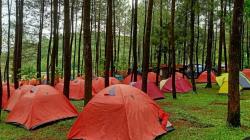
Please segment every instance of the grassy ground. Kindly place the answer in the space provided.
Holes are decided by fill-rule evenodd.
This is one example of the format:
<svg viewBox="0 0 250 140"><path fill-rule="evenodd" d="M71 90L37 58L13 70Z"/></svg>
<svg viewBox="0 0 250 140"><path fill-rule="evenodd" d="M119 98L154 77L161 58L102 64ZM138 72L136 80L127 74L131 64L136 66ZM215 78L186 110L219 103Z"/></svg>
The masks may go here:
<svg viewBox="0 0 250 140"><path fill-rule="evenodd" d="M227 107L227 95L217 95L218 88L216 85L211 89L205 89L203 85L198 85L198 94L194 94L190 93L186 94L178 94L177 100L173 100L170 94L166 95L166 99L157 101L160 106L165 110L170 113L171 117L171 122L175 125L176 130L172 132L161 137L160 140L226 140L240 140L250 135L250 91L244 91L241 97L241 116L242 128L235 128L235 129L227 127L226 123ZM0 140L60 140L66 139L66 135L75 119L71 119L53 123L52 125L48 125L32 131L28 131L22 128L2 122L0 122ZM73 102L80 112L83 105L83 101L73 101ZM7 113L5 111L3 114L3 121L6 117Z"/></svg>

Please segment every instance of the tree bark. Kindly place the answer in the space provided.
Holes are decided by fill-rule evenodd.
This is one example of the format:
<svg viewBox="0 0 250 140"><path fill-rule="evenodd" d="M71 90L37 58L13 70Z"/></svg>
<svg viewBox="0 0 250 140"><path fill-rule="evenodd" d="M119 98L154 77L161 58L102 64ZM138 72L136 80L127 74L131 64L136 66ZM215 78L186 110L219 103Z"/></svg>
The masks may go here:
<svg viewBox="0 0 250 140"><path fill-rule="evenodd" d="M58 24L58 0L53 0L53 22L54 20L53 24L54 28L53 29L53 47L51 57L51 82L51 86L54 86L55 84L55 74L56 66L58 51L58 30L57 32Z"/></svg>
<svg viewBox="0 0 250 140"><path fill-rule="evenodd" d="M70 18L70 11L69 0L64 0L64 32L65 30L64 39L64 71L64 89L63 91L65 96L69 99L70 81L71 71L71 54L70 37L70 23L71 25ZM72 7L73 9L73 6Z"/></svg>
<svg viewBox="0 0 250 140"><path fill-rule="evenodd" d="M106 54L105 71L105 87L108 87L109 85L109 73L112 56L111 56L113 53L112 48L113 44L113 40L111 39L113 39L112 28L112 11L113 13L112 8L113 8L112 5L113 1L111 0L106 1L108 2L107 7L108 11L107 16L107 24L106 29L107 35L106 39L107 37L106 43L107 45Z"/></svg>
<svg viewBox="0 0 250 140"><path fill-rule="evenodd" d="M43 27L44 11L44 0L41 1L40 21L39 37L37 52L37 78L40 82L41 84L41 49L42 39Z"/></svg>
<svg viewBox="0 0 250 140"><path fill-rule="evenodd" d="M153 2L153 0L149 0L148 3L147 13L146 28L145 36L144 40L143 51L143 56L142 73L142 92L143 90L146 94L147 92L147 80L149 65L149 58L150 42L151 28L152 18Z"/></svg>
<svg viewBox="0 0 250 140"><path fill-rule="evenodd" d="M51 8L50 6L51 10L51 14L50 29L50 35L48 48L47 55L47 61L46 65L47 65L46 71L47 77L46 75L47 80L47 84L51 83L50 82L50 66L51 68L50 62L51 48L52 39L53 27L53 11L52 13L53 8L53 4L52 0L51 1Z"/></svg>
<svg viewBox="0 0 250 140"><path fill-rule="evenodd" d="M2 103L3 89L2 80L1 65L0 66L0 119L1 121L1 117ZM2 53L2 18L0 20L0 62L2 62L1 59L2 55L1 57ZM0 0L0 16L2 17L2 0Z"/></svg>
<svg viewBox="0 0 250 140"><path fill-rule="evenodd" d="M229 52L229 70L228 89L229 93L228 104L228 111L227 122L230 126L234 127L238 127L241 125L240 120L240 101L239 82L239 72L240 68L239 61L240 63L239 56L240 48L241 32L240 28L239 28L243 21L243 10L244 0L235 0L234 3L233 18L232 27L232 31L230 43Z"/></svg>
<svg viewBox="0 0 250 140"><path fill-rule="evenodd" d="M195 11L194 7L196 3L196 0L192 0L191 5L191 12L190 27L191 33L190 48L190 58L191 74L191 81L193 89L193 92L196 92L196 88L194 76L194 70L193 59L194 43L194 27L195 15Z"/></svg>
<svg viewBox="0 0 250 140"><path fill-rule="evenodd" d="M99 74L99 55L100 43L100 38L101 40L100 36L101 38L100 33L100 26L101 22L100 24L101 20L100 22L101 16L101 11L100 10L101 6L101 2L99 1L98 16L98 22L97 29L98 27L97 32L96 47L96 73L97 77Z"/></svg>
<svg viewBox="0 0 250 140"><path fill-rule="evenodd" d="M162 51L162 47L163 43L162 45L163 35L163 19L162 21L163 16L162 11L163 13L163 7L162 0L160 0L160 42L158 51L157 60L157 66L156 81L156 85L159 86L159 82L160 70L161 59Z"/></svg>
<svg viewBox="0 0 250 140"><path fill-rule="evenodd" d="M171 37L170 42L172 50L172 93L173 99L176 99L177 98L176 95L175 74L176 67L175 60L175 40L174 33L175 15L175 0L172 0L171 13L171 26L170 33Z"/></svg>
<svg viewBox="0 0 250 140"><path fill-rule="evenodd" d="M222 72L221 68L222 54L223 39L224 24L224 0L221 0L220 6L221 5L220 20L220 34L219 45L218 60L218 75L221 75L221 70Z"/></svg>
<svg viewBox="0 0 250 140"><path fill-rule="evenodd" d="M84 51L85 69L85 90L84 88L85 94L85 100L84 104L87 105L87 103L91 100L92 96L92 58L91 43L91 39L90 22L90 6L91 0L85 0L84 3L84 14L83 18L84 24L84 42L83 40L84 46Z"/></svg>
<svg viewBox="0 0 250 140"><path fill-rule="evenodd" d="M138 70L137 63L137 17L138 13L137 15L138 5L138 0L134 0L134 9L133 24L133 56L134 60L132 61L134 61L133 66L133 74L131 74L135 77L131 78L132 81L132 78L134 82L137 82L137 68Z"/></svg>
<svg viewBox="0 0 250 140"><path fill-rule="evenodd" d="M208 30L207 47L207 53L206 62L207 78L207 83L206 88L212 88L211 77L212 62L211 57L212 53L213 41L213 20L214 12L213 14L214 6L214 0L210 0L209 7L209 17L208 26L209 26Z"/></svg>

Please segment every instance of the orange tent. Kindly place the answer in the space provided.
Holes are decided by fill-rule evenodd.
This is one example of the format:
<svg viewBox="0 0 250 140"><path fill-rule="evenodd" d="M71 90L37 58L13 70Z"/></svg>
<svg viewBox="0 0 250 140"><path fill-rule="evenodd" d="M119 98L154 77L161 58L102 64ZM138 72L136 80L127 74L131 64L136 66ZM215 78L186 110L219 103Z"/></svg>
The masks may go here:
<svg viewBox="0 0 250 140"><path fill-rule="evenodd" d="M241 72L249 79L250 79L250 69L245 69Z"/></svg>
<svg viewBox="0 0 250 140"><path fill-rule="evenodd" d="M148 81L153 82L155 83L156 81L156 76L157 74L153 72L149 72L148 75ZM161 80L159 75L158 80L159 82Z"/></svg>
<svg viewBox="0 0 250 140"><path fill-rule="evenodd" d="M72 81L70 81L70 89L69 98L75 100L80 100L84 99L84 85L85 81L83 79L77 78L76 80ZM57 83L55 87L59 92L63 94L64 82L61 82Z"/></svg>
<svg viewBox="0 0 250 140"><path fill-rule="evenodd" d="M158 136L166 133L166 125L168 121L169 115L162 110L160 108L152 99L139 89L133 87L128 85L118 84L106 88L97 94L87 105L79 116L76 121L71 128L68 134L68 139L107 140L115 139L124 140L150 140L154 139Z"/></svg>
<svg viewBox="0 0 250 140"><path fill-rule="evenodd" d="M198 83L207 83L207 71L205 71L201 73L196 81ZM211 81L212 83L216 83L216 76L214 72L211 72Z"/></svg>
<svg viewBox="0 0 250 140"><path fill-rule="evenodd" d="M7 105L8 101L8 95L7 88L7 84L5 83L1 86L3 86L2 99L2 108L5 109ZM15 89L13 85L10 85L10 97L15 91Z"/></svg>
<svg viewBox="0 0 250 140"><path fill-rule="evenodd" d="M184 75L184 80L185 79L188 80L187 76L184 74L183 76L183 74L179 72L175 72L176 77L178 77L183 78Z"/></svg>
<svg viewBox="0 0 250 140"><path fill-rule="evenodd" d="M30 85L24 85L20 87L16 90L15 90L14 94L11 95L9 99L6 107L5 110L10 111L13 109L16 104L24 94L31 90L34 86Z"/></svg>
<svg viewBox="0 0 250 140"><path fill-rule="evenodd" d="M98 78L94 78L92 81L92 90L94 95L98 93L105 88L105 79L102 77L96 77ZM120 81L113 77L109 77L109 85L121 84L120 83Z"/></svg>
<svg viewBox="0 0 250 140"><path fill-rule="evenodd" d="M150 81L148 81L147 84L147 94L151 99L155 100L159 99L163 99L165 98L162 92L155 84L156 83L154 83ZM134 84L134 88L135 87L139 89L143 88L142 87L142 80L138 81Z"/></svg>
<svg viewBox="0 0 250 140"><path fill-rule="evenodd" d="M76 117L78 114L76 109L75 108L64 95L60 94L56 89L50 86L46 85L40 85L35 87L34 87L28 92L22 96L13 109L9 114L6 121L8 123L18 124L30 130L47 123L67 118Z"/></svg>
<svg viewBox="0 0 250 140"><path fill-rule="evenodd" d="M131 78L132 74L130 74L123 80L123 84L127 84L127 85L131 83L132 81L133 83L133 78L131 81ZM137 81L143 80L142 79L141 75L137 74ZM134 78L134 75L133 76Z"/></svg>
<svg viewBox="0 0 250 140"><path fill-rule="evenodd" d="M179 77L175 77L176 88L176 92L181 93L183 93L188 92L192 90L192 86L190 82L187 80ZM172 77L171 77L167 79L165 84L164 85L161 90L164 92L172 92Z"/></svg>

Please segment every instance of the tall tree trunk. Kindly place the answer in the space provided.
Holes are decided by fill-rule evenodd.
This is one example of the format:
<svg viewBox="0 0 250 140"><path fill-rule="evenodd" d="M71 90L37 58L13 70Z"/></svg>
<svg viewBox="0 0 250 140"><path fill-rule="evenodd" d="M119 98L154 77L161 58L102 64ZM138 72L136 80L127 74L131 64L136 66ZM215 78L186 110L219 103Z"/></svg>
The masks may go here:
<svg viewBox="0 0 250 140"><path fill-rule="evenodd" d="M41 47L42 39L43 27L44 11L44 0L41 1L40 21L39 37L37 52L37 80L38 78L41 84Z"/></svg>
<svg viewBox="0 0 250 140"><path fill-rule="evenodd" d="M225 38L226 40L225 35L225 31L224 34L224 41L223 39L224 45L224 49L223 47L224 54L225 68L225 72L228 72L228 66L227 53L226 42ZM225 1L224 10L224 17L226 17L227 13L227 0ZM231 21L229 24L230 25L229 30L229 37L231 41L231 30L232 26ZM231 18L232 20L231 15L231 11L229 10L229 11L228 14L229 12L230 22L231 20L232 22ZM231 0L229 0L229 9L230 9L231 9Z"/></svg>
<svg viewBox="0 0 250 140"><path fill-rule="evenodd" d="M207 72L207 83L206 88L212 88L211 77L212 61L211 59L213 43L213 18L214 14L213 12L214 8L213 4L214 6L214 0L210 0L209 7L209 12L208 31L207 48L206 66Z"/></svg>
<svg viewBox="0 0 250 140"><path fill-rule="evenodd" d="M76 4L75 6L75 28L74 37L75 35L74 40L74 51L73 66L73 77L74 79L76 75L75 74L76 69L75 71L76 68L76 62L77 48L77 17L78 19L77 15L78 11L77 10L77 6ZM77 4L77 0L76 3ZM73 32L72 33L73 35Z"/></svg>
<svg viewBox="0 0 250 140"><path fill-rule="evenodd" d="M112 74L114 74L115 68L114 64L116 60L116 13L115 15L116 10L115 12L116 1L112 1L112 4L113 8L112 6L113 12L112 10L113 18L112 16L113 20L113 31L112 29L113 33L113 37L112 35L113 39L113 45L111 47L111 52L112 50L111 57L111 65L110 63L111 67L111 76L115 76Z"/></svg>
<svg viewBox="0 0 250 140"><path fill-rule="evenodd" d="M130 41L129 52L129 56L128 60L129 58L128 63L128 74L132 73L131 72L131 54L133 42L133 31L134 25L133 27L134 21L134 1L132 0L132 11L131 20L130 35Z"/></svg>
<svg viewBox="0 0 250 140"><path fill-rule="evenodd" d="M132 78L135 83L137 80L137 17L138 13L137 15L138 5L138 0L134 0L134 9L133 24L133 59L134 57L133 62L134 60L133 67L133 76L135 77L131 78L132 81Z"/></svg>
<svg viewBox="0 0 250 140"><path fill-rule="evenodd" d="M100 36L101 38L100 33L100 26L101 22L100 24L101 20L100 22L101 16L101 11L100 10L101 6L101 2L99 1L98 16L98 22L97 29L98 27L97 32L96 47L96 73L97 77L99 74L99 55L100 43L100 38L101 40Z"/></svg>
<svg viewBox="0 0 250 140"><path fill-rule="evenodd" d="M64 0L64 32L65 30L64 39L64 57L64 89L63 91L65 96L69 99L69 88L70 84L71 68L71 54L70 37L70 23L71 25L70 18L70 11L69 0ZM73 6L72 7L73 9Z"/></svg>
<svg viewBox="0 0 250 140"><path fill-rule="evenodd" d="M3 91L2 80L1 65L0 66L0 121L1 119L2 102L2 98L3 94L2 96ZM0 20L0 62L3 62L1 61L2 47L2 18ZM2 0L0 0L0 16L2 17Z"/></svg>
<svg viewBox="0 0 250 140"><path fill-rule="evenodd" d="M16 27L15 44L14 54L13 65L14 63L13 67L14 71L13 70L14 76L14 84L15 88L18 88L19 86L19 80L21 77L21 73L20 75L21 69L21 62L22 56L21 58L22 50L22 43L23 25L23 5L24 1L22 0L17 0L16 3Z"/></svg>
<svg viewBox="0 0 250 140"><path fill-rule="evenodd" d="M198 23L197 28L197 35L196 50L196 62L197 76L199 73L199 58L198 54L199 50L199 43L200 31L199 27L200 29L200 14L198 11L197 16L197 25ZM197 1L198 6L199 5L199 1Z"/></svg>
<svg viewBox="0 0 250 140"><path fill-rule="evenodd" d="M196 92L196 88L194 76L194 70L193 59L194 43L194 29L195 15L195 11L194 7L196 3L196 0L192 0L191 5L191 12L190 27L191 33L190 48L190 58L191 74L191 79L193 90L193 92Z"/></svg>
<svg viewBox="0 0 250 140"><path fill-rule="evenodd" d="M186 52L187 48L186 50L187 42L187 26L188 22L187 24L188 20L188 10L187 12L188 7L186 3L185 21L184 26L184 36L183 51L183 65L184 69L185 67L187 62L186 61ZM184 75L185 69L183 71L183 77L184 79Z"/></svg>
<svg viewBox="0 0 250 140"><path fill-rule="evenodd" d="M143 90L146 94L147 92L147 80L149 65L149 58L150 42L151 28L152 16L153 4L153 0L149 0L148 3L147 17L146 24L146 29L144 41L143 50L143 56L142 73L142 92Z"/></svg>
<svg viewBox="0 0 250 140"><path fill-rule="evenodd" d="M82 8L82 14L81 12L82 15L80 28L80 32L78 42L79 40L78 45L78 59L77 62L78 60L77 65L77 75L80 76L81 74L81 44L82 38L83 24L83 13L84 15L83 10L83 5Z"/></svg>
<svg viewBox="0 0 250 140"><path fill-rule="evenodd" d="M8 5L7 3L8 7L7 5L8 9L8 35L7 44L7 48L8 52L7 52L6 67L6 75L7 85L7 89L8 99L10 96L10 87L9 72L9 68L10 52L10 34L11 22L10 18L11 10L10 0L8 0Z"/></svg>
<svg viewBox="0 0 250 140"><path fill-rule="evenodd" d="M46 75L47 80L47 84L51 83L50 82L50 67L51 69L50 61L51 47L52 40L53 26L53 11L52 13L53 9L53 4L52 0L51 1L51 8L50 6L51 10L51 14L50 29L50 35L48 48L47 55L47 64L46 62L47 66L46 71L47 77Z"/></svg>
<svg viewBox="0 0 250 140"><path fill-rule="evenodd" d="M224 0L219 1L222 3L220 3L221 5L220 20L220 34L219 45L218 60L218 75L221 75L221 70L222 72L221 68L222 54L222 46L224 45L223 42L223 32L225 32L224 27L225 23L224 25Z"/></svg>
<svg viewBox="0 0 250 140"><path fill-rule="evenodd" d="M247 56L247 67L249 67L250 63L250 56L249 52L250 54L249 50L249 46L250 48L249 43L249 38L250 40L249 35L249 22L247 17L246 21L247 27L246 31L247 29L247 35L246 40L247 40L246 44Z"/></svg>
<svg viewBox="0 0 250 140"><path fill-rule="evenodd" d="M162 43L163 37L163 22L162 17L163 19L163 12L162 14L163 10L163 7L162 0L160 0L160 42L158 51L157 60L157 65L156 80L156 85L159 86L159 82L160 70L161 59L162 51L163 41Z"/></svg>
<svg viewBox="0 0 250 140"><path fill-rule="evenodd" d="M112 49L113 43L112 38L113 40L112 29L112 11L113 13L112 8L113 8L112 5L113 1L111 0L106 1L108 2L107 7L108 12L107 13L107 24L106 29L107 35L106 39L107 38L106 42L107 46L106 53L105 70L105 87L108 87L109 85L109 72L112 56L111 56L113 53Z"/></svg>
<svg viewBox="0 0 250 140"><path fill-rule="evenodd" d="M175 16L175 0L172 0L171 13L171 30L170 28L171 35L170 33L171 37L171 41L170 39L172 51L172 93L173 99L174 99L178 98L176 96L176 90L175 75L176 66L175 61L175 41L174 32Z"/></svg>
<svg viewBox="0 0 250 140"><path fill-rule="evenodd" d="M91 43L91 39L90 22L90 6L91 0L85 0L84 3L83 10L84 8L84 14L83 18L84 24L84 42L83 40L84 46L84 53L85 67L84 71L85 69L85 101L84 103L85 105L91 100L92 96L92 58Z"/></svg>
<svg viewBox="0 0 250 140"><path fill-rule="evenodd" d="M202 49L202 71L204 71L204 59L205 59L206 39L207 39L207 16L206 16L206 18L205 18L205 23L204 26L206 26L204 27L206 29L204 30L204 41L203 41L203 49ZM207 15L207 14L206 14Z"/></svg>
<svg viewBox="0 0 250 140"><path fill-rule="evenodd" d="M76 27L74 27L74 14L75 0L73 0L71 4L71 10L70 14L71 18L70 17L71 22L70 20L71 24L71 30L72 34L71 35L70 43L71 51L73 49L74 35L75 30L76 32ZM74 79L75 76L75 60L76 46L74 46L74 50L73 61L73 72L72 75Z"/></svg>
<svg viewBox="0 0 250 140"><path fill-rule="evenodd" d="M228 104L228 111L227 122L230 126L234 127L238 127L241 125L240 122L240 102L239 83L239 72L240 68L239 63L240 62L239 57L240 48L241 32L240 28L239 28L243 21L243 10L244 0L236 0L234 1L233 20L232 27L232 31L229 50L229 70L228 89L229 93Z"/></svg>
<svg viewBox="0 0 250 140"><path fill-rule="evenodd" d="M51 86L54 86L55 84L55 74L56 66L56 62L58 51L58 34L57 30L58 26L58 0L53 0L53 22L54 20L53 24L54 28L53 29L53 46L51 58Z"/></svg>
<svg viewBox="0 0 250 140"><path fill-rule="evenodd" d="M213 63L212 61L212 67L215 67L216 63L216 59L217 49L217 37L218 31L217 33L218 29L218 26L216 22L215 27L215 31L213 39L214 46L213 44L214 47L212 48L213 54L212 52L213 56L212 54L213 58L212 56Z"/></svg>

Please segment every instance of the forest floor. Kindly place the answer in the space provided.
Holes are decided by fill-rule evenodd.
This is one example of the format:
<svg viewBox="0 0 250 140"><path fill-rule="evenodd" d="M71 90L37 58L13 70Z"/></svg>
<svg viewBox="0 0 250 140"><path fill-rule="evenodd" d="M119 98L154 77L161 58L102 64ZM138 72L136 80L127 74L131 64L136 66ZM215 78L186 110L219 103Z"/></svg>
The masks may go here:
<svg viewBox="0 0 250 140"><path fill-rule="evenodd" d="M166 94L166 99L157 101L158 104L166 111L170 114L170 121L173 123L176 130L163 136L158 139L160 140L241 140L246 137L250 135L250 90L243 91L243 93L241 96L241 120L242 128L231 128L227 127L226 123L227 113L227 95L218 95L218 86L214 85L212 89L205 89L203 85L198 85L198 91L196 95L191 92L187 94L177 94L177 100L173 100L170 94ZM66 139L66 136L75 119L65 120L56 122L52 124L42 127L32 131L28 131L23 128L13 125L7 124L3 122L0 122L0 140L62 140ZM83 101L71 101L77 108L80 112L82 109ZM5 120L7 113L4 111L2 119Z"/></svg>

